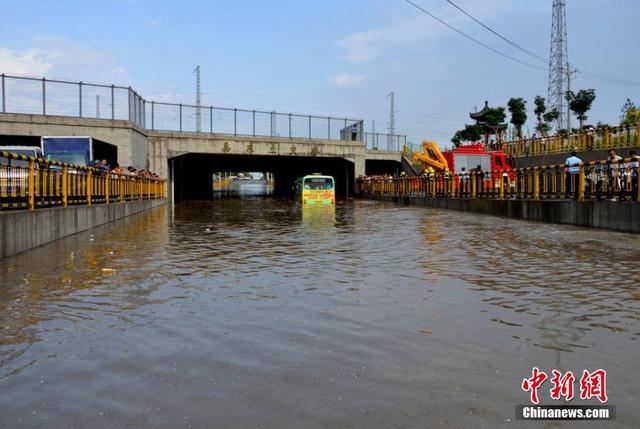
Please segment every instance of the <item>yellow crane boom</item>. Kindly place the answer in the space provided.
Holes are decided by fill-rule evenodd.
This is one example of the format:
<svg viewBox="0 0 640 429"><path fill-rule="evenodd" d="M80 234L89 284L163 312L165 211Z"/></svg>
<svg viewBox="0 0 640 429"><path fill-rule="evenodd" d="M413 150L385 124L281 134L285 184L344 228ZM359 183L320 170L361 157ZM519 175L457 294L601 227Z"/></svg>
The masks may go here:
<svg viewBox="0 0 640 429"><path fill-rule="evenodd" d="M414 153L412 161L415 162L420 162L423 166L424 171L431 168L436 172L443 172L449 170L447 161L436 143L432 141L425 141L422 142L422 153L418 152Z"/></svg>

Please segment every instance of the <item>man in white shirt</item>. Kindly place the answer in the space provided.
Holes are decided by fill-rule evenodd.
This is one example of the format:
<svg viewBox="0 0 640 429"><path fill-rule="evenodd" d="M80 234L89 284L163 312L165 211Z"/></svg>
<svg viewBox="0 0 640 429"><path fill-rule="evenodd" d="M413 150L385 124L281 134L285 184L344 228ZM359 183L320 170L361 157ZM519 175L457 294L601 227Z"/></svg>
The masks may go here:
<svg viewBox="0 0 640 429"><path fill-rule="evenodd" d="M625 165L624 174L625 180L625 184L624 191L631 191L630 199L633 201L638 201L638 170L640 163L640 158L635 150L629 151L629 161Z"/></svg>
<svg viewBox="0 0 640 429"><path fill-rule="evenodd" d="M566 182L566 194L568 198L572 196L577 199L578 195L579 176L578 174L580 169L578 165L582 163L582 160L577 157L577 152L572 150L571 156L567 158L565 162Z"/></svg>
<svg viewBox="0 0 640 429"><path fill-rule="evenodd" d="M607 159L608 163L608 191L607 198L615 202L618 198L613 195L621 189L620 176L620 171L622 158L616 154L615 150L611 150L607 153L609 155Z"/></svg>

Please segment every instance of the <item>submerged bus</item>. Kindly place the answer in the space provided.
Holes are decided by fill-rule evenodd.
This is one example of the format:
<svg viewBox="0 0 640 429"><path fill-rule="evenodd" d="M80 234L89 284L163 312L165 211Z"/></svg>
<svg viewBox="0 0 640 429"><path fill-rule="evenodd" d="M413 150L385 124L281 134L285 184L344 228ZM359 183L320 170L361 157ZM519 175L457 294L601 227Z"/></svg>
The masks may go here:
<svg viewBox="0 0 640 429"><path fill-rule="evenodd" d="M295 188L296 197L300 199L304 205L318 205L335 204L335 183L332 176L321 175L319 172L296 179Z"/></svg>

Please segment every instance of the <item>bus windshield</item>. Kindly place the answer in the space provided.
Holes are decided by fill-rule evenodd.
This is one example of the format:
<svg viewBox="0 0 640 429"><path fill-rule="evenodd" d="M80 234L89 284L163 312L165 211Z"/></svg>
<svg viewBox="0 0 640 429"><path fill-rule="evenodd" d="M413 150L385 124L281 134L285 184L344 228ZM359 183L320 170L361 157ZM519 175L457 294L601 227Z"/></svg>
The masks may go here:
<svg viewBox="0 0 640 429"><path fill-rule="evenodd" d="M304 183L304 189L317 190L328 190L333 189L333 180L328 177L314 177L312 178L305 178Z"/></svg>

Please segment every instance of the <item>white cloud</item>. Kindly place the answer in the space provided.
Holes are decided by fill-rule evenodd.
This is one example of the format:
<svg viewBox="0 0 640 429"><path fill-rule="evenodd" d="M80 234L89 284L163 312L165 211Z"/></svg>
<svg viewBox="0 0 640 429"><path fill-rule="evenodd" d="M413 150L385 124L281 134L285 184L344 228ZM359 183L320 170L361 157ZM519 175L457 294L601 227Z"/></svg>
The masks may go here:
<svg viewBox="0 0 640 429"><path fill-rule="evenodd" d="M346 51L344 57L348 61L355 63L362 63L375 59L387 51L399 46L405 46L419 43L432 42L454 31L407 4L408 14L397 18L392 22L380 28L353 33L339 40L335 44ZM504 9L505 0L476 0L463 5L468 12L480 19L494 15L499 11ZM445 6L433 11L434 14L450 24L461 27L467 24L475 25L470 19L451 7Z"/></svg>
<svg viewBox="0 0 640 429"><path fill-rule="evenodd" d="M22 52L0 47L0 71L5 74L32 77L41 77L52 68L52 64L44 60L35 49L30 49Z"/></svg>
<svg viewBox="0 0 640 429"><path fill-rule="evenodd" d="M342 87L354 87L359 85L364 79L364 75L350 73L338 72L340 73L335 73L332 77L330 81L331 86Z"/></svg>
<svg viewBox="0 0 640 429"><path fill-rule="evenodd" d="M124 84L129 82L128 73L115 57L111 55L68 39L50 35L39 35L34 38L33 46L24 50L15 50L0 46L0 73L34 77L43 77L73 80L82 80L87 82Z"/></svg>

